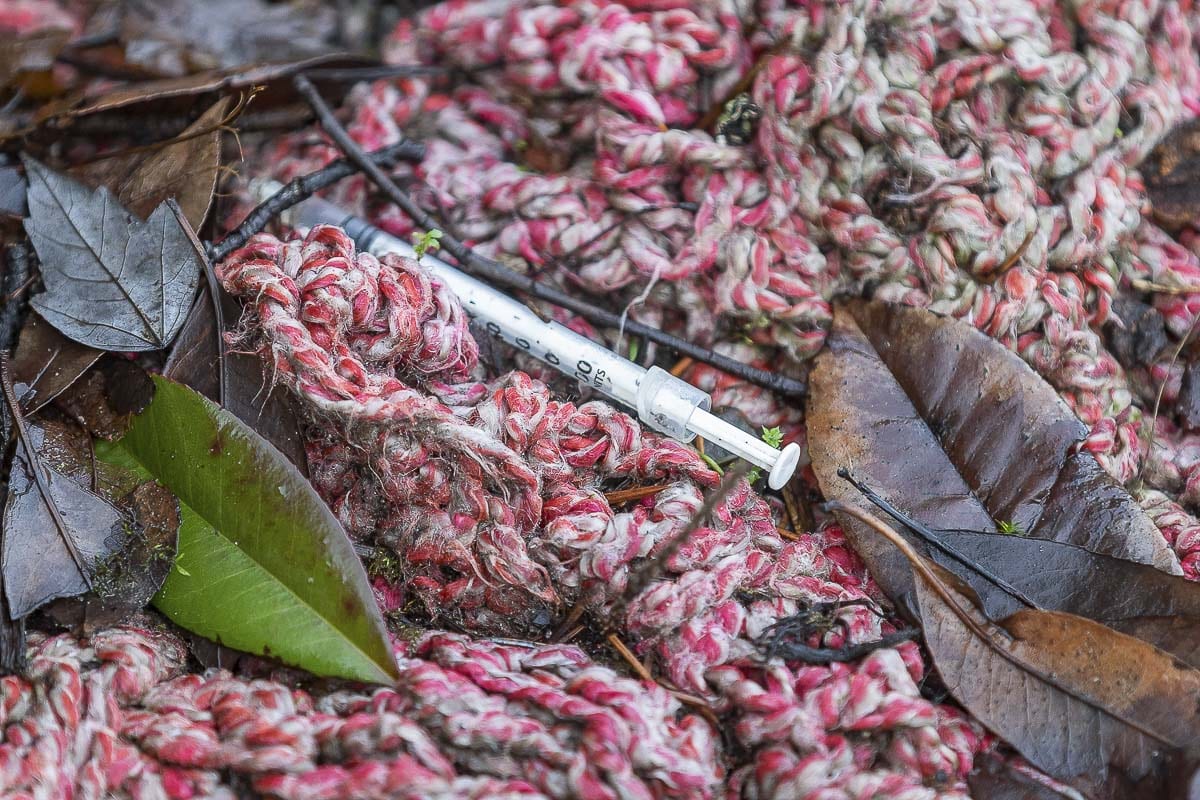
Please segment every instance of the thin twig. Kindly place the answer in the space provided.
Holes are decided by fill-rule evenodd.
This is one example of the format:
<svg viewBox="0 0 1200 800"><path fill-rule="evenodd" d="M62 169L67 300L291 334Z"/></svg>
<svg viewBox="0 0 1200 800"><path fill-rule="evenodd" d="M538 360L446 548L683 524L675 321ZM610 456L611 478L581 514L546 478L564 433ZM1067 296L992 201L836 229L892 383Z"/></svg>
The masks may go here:
<svg viewBox="0 0 1200 800"><path fill-rule="evenodd" d="M1016 249L1000 264L998 268L987 277L993 283L1010 270L1024 254L1032 242L1038 228L1036 221L1034 225Z"/></svg>
<svg viewBox="0 0 1200 800"><path fill-rule="evenodd" d="M658 493L669 487L669 484L659 484L657 485L638 487L613 492L605 493L605 498L611 507L615 507L630 502L636 501Z"/></svg>
<svg viewBox="0 0 1200 800"><path fill-rule="evenodd" d="M681 377L694 363L694 359L690 357L683 357L676 362L668 372L675 377Z"/></svg>
<svg viewBox="0 0 1200 800"><path fill-rule="evenodd" d="M571 609L566 617L556 628L551 638L551 642L565 642L573 638L579 631L579 623L586 612L586 605L581 597Z"/></svg>
<svg viewBox="0 0 1200 800"><path fill-rule="evenodd" d="M1177 345L1168 364L1166 374L1158 389L1155 400L1149 426L1149 434L1146 446L1146 456L1142 461L1132 484L1140 491L1143 484L1142 478L1146 465L1150 461L1156 436L1156 425L1167 383L1170 377L1170 373L1200 322L1200 313L1193 318L1188 329Z"/></svg>
<svg viewBox="0 0 1200 800"><path fill-rule="evenodd" d="M0 564L0 676L16 672L25 667L25 618L12 619L6 597L4 570ZM8 446L12 431L12 418L4 403L0 403L0 454L8 452ZM0 524L0 552L3 548L8 531ZM7 482L0 473L0 492L7 494ZM7 344L0 349L6 352L8 348Z"/></svg>
<svg viewBox="0 0 1200 800"><path fill-rule="evenodd" d="M7 246L3 253L3 273L0 277L0 291L5 295L0 306L0 350L10 351L17 340L21 319L21 306L20 299L24 291L37 277L31 267L30 260L31 249L26 242L16 242Z"/></svg>
<svg viewBox="0 0 1200 800"><path fill-rule="evenodd" d="M799 531L807 531L812 530L815 524L814 518L807 499L801 495L801 491L798 487L799 481L791 481L783 489L780 494L784 502L785 511L792 530Z"/></svg>
<svg viewBox="0 0 1200 800"><path fill-rule="evenodd" d="M1172 295L1195 294L1200 293L1200 285L1195 284L1178 286L1173 285L1161 284L1143 279L1131 279L1131 286L1134 290L1150 293L1167 294Z"/></svg>
<svg viewBox="0 0 1200 800"><path fill-rule="evenodd" d="M802 395L806 388L805 383L770 371L752 367L652 327L630 320L623 320L621 315L600 308L514 271L495 260L479 255L453 235L445 233L440 241L441 249L453 256L467 271L494 285L524 292L535 298L569 310L598 325L612 329L622 329L630 335L639 336L709 364L734 376L784 395ZM419 227L429 230L443 227L392 180L385 171L371 161L338 120L332 109L307 77L299 75L293 80L297 90L310 104L322 127L349 160L358 165L371 181Z"/></svg>
<svg viewBox="0 0 1200 800"><path fill-rule="evenodd" d="M740 462L728 471L719 486L705 498L704 502L681 530L661 545L659 551L630 573L624 592L615 601L609 612L608 625L613 626L622 620L628 604L642 592L656 578L660 575L666 562L673 557L688 539L704 522L716 507L734 488L750 469L748 462Z"/></svg>
<svg viewBox="0 0 1200 800"><path fill-rule="evenodd" d="M402 64L353 68L318 68L308 70L305 74L311 80L334 82L350 82L369 81L393 78L436 76L449 74L450 70L441 66L417 64Z"/></svg>
<svg viewBox="0 0 1200 800"><path fill-rule="evenodd" d="M190 241L202 263L214 320L215 351L217 356L218 393L216 402L224 408L228 397L228 356L224 341L225 322L221 299L221 291L211 259L207 256L206 249L184 217L182 211L174 199L169 199L166 204L175 215L185 235Z"/></svg>
<svg viewBox="0 0 1200 800"><path fill-rule="evenodd" d="M841 468L837 474L852 485L872 503L907 527L928 544L979 575L1019 601L1033 609L1044 610L1042 606L1010 583L943 541L932 529L917 521L898 509L863 483L852 477L848 470Z"/></svg>
<svg viewBox="0 0 1200 800"><path fill-rule="evenodd" d="M667 691L683 704L691 706L701 713L715 727L719 727L719 721L710 704L701 698L674 688L656 680L646 667L624 643L616 633L608 635L607 642L622 658L635 673L644 681L657 684Z"/></svg>
<svg viewBox="0 0 1200 800"><path fill-rule="evenodd" d="M834 501L826 504L827 510L849 514L870 527L893 544L906 558L914 570L929 584L931 588L959 619L979 637L986 641L993 642L991 635L969 614L960 605L941 580L924 560L900 534L878 518L856 507Z"/></svg>
<svg viewBox="0 0 1200 800"><path fill-rule="evenodd" d="M612 648L624 659L631 669L643 680L649 682L654 683L655 681L652 675L636 656L624 643L616 633L612 633L607 636L607 641Z"/></svg>
<svg viewBox="0 0 1200 800"><path fill-rule="evenodd" d="M209 244L207 249L213 262L218 264L243 245L279 214L311 197L314 193L358 172L359 168L345 158L334 161L321 169L294 179L251 211L240 225L216 244ZM407 140L380 148L367 155L373 162L388 165L401 160L418 161L423 158L425 151L424 144Z"/></svg>
<svg viewBox="0 0 1200 800"><path fill-rule="evenodd" d="M837 648L814 647L800 642L771 642L766 658L780 657L786 661L800 661L811 664L843 663L856 660L877 650L889 648L906 641L912 641L921 634L917 628L908 628L883 635L878 639Z"/></svg>

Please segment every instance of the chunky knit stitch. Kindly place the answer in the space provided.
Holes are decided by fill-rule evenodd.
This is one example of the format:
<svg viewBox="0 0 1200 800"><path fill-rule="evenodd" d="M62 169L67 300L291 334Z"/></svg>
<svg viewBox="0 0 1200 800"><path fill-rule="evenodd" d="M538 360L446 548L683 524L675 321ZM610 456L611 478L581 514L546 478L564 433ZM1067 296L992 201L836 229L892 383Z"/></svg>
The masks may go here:
<svg viewBox="0 0 1200 800"><path fill-rule="evenodd" d="M399 26L388 46L391 60L458 65L471 76L453 87L420 78L358 85L343 108L354 138L371 149L408 135L428 142L426 158L397 172L421 202L482 252L749 362L802 374L823 343L835 295L868 293L964 318L1020 353L1092 428L1083 445L1119 480L1146 479L1140 498L1194 579L1200 562L1200 525L1188 512L1200 499L1200 449L1172 412L1183 378L1168 349L1146 363L1118 363L1101 338L1116 297L1138 281L1183 288L1200 284L1200 245L1193 230L1172 237L1150 222L1138 165L1174 124L1200 113L1199 14L1189 0L1057 3L1046 0L811 3L657 0L550 3L450 0ZM223 284L248 303L240 342L268 357L307 415L314 482L354 537L399 556L401 580L375 580L385 611L419 610L478 639L431 634L403 651L404 680L376 705L351 690L316 689L292 712L272 699L259 735L271 757L239 767L257 789L294 797L405 796L415 781L449 796L719 796L749 798L955 797L991 737L960 711L921 696L927 669L915 644L879 651L850 666L763 662L752 643L776 620L821 601L874 599L878 592L830 519L785 541L771 507L743 482L613 624L665 680L713 706L726 737L657 688L603 676L620 690L621 729L601 712L577 710L573 676L600 669L573 648L489 643L488 636L538 637L580 602L603 621L634 570L690 518L716 477L694 451L651 434L607 403L567 401L571 388L530 362L501 375L482 368L457 301L413 262L358 254L340 231L321 227L298 239L258 238L219 267ZM222 792L216 769L189 762L185 742L199 741L235 760L249 752L240 728L211 723L202 700L156 705L139 699L175 682L253 694L242 678L149 672L98 728L52 690L120 671L75 655L74 677L5 683L11 711L0 763L84 787L97 771L116 794L181 797ZM782 425L788 440L804 438L802 410L700 364L686 376L755 425ZM325 164L337 151L309 130L264 146L252 171L285 179ZM746 95L762 111L743 142L695 126L753 68ZM865 605L847 605L811 644L862 643L894 628ZM403 237L413 224L354 178L331 190L331 198ZM1154 294L1169 338L1186 336L1200 310L1200 293ZM169 660L173 641L117 630L118 651ZM319 750L281 731L313 724L306 703L339 719ZM654 481L669 487L628 507L611 508L604 490ZM54 769L63 741L93 756ZM1148 409L1167 380L1152 447ZM90 643L58 639L33 644L85 653ZM255 685L269 696L296 694L273 682ZM157 776L153 791L125 776ZM593 329L560 313L557 318L592 336ZM420 680L425 706L405 693Z"/></svg>

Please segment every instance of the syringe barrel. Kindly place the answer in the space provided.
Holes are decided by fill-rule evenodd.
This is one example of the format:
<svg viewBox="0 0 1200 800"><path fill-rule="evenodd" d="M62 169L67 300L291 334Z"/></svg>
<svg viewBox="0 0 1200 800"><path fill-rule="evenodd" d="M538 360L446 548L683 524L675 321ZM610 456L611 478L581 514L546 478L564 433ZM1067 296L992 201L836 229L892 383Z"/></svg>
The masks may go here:
<svg viewBox="0 0 1200 800"><path fill-rule="evenodd" d="M457 295L469 317L479 322L489 334L527 352L562 372L632 408L637 408L639 384L646 373L645 369L556 322L546 322L526 306L431 255L425 255L419 261ZM417 255L410 244L375 227L320 198L311 198L293 207L283 218L292 227L309 227L319 224L336 224L354 238L360 249L379 255L392 252L415 259Z"/></svg>
<svg viewBox="0 0 1200 800"><path fill-rule="evenodd" d="M772 488L779 489L794 472L802 452L795 442L780 450L710 414L710 395L655 366L647 370L555 322L546 322L524 305L433 256L425 255L419 260L459 298L467 314L491 334L637 411L639 418L650 427L686 443L699 434L762 467L771 470L767 481ZM379 229L320 198L310 198L283 213L283 221L292 227L303 228L332 223L344 229L361 249L379 255L395 253L416 259L412 245ZM275 181L259 180L252 183L252 191L263 199L282 188Z"/></svg>

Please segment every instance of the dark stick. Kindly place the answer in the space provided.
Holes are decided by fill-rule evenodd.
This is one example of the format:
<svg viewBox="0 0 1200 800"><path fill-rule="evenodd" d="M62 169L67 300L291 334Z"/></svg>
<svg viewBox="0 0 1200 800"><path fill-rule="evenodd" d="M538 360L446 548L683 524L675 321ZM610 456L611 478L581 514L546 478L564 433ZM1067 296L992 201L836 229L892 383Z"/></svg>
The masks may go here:
<svg viewBox="0 0 1200 800"><path fill-rule="evenodd" d="M711 365L739 378L784 395L802 395L806 388L805 383L769 371L752 367L652 327L622 317L515 272L496 261L478 254L450 233L444 233L440 241L441 248L451 254L468 272L492 284L523 292L533 297L569 310L597 325L626 332L658 343L680 354ZM346 130L310 80L302 74L293 79L297 90L310 104L322 127L352 163L357 164L372 182L419 226L427 230L444 227L393 182L383 169L371 161Z"/></svg>
<svg viewBox="0 0 1200 800"><path fill-rule="evenodd" d="M235 250L241 247L277 215L312 196L316 192L342 179L358 172L359 168L347 159L337 159L321 169L293 180L250 212L242 223L218 243L208 245L207 250L213 263L220 263ZM390 164L400 160L419 160L424 157L425 147L419 142L404 141L380 148L367 155L371 163Z"/></svg>
<svg viewBox="0 0 1200 800"><path fill-rule="evenodd" d="M395 78L442 75L449 74L449 69L432 65L408 64L353 68L318 68L310 70L305 73L309 79L314 80L334 82L353 82Z"/></svg>
<svg viewBox="0 0 1200 800"><path fill-rule="evenodd" d="M884 635L876 640L835 648L814 647L800 642L791 642L785 641L771 642L765 655L768 660L775 657L779 657L786 661L801 661L806 663L823 665L835 662L847 662L856 660L878 649L890 648L899 643L916 639L920 632L914 628L908 628Z"/></svg>
<svg viewBox="0 0 1200 800"><path fill-rule="evenodd" d="M847 469L841 467L837 474L852 485L871 502L912 531L928 544L976 573L1016 599L1033 609L1044 610L1042 606L1005 580L944 542L939 537L932 529L906 515L863 483L853 478Z"/></svg>
<svg viewBox="0 0 1200 800"><path fill-rule="evenodd" d="M748 472L751 466L746 462L741 462L727 472L719 486L706 497L702 505L691 518L685 527L664 543L656 554L630 573L625 590L610 609L607 628L614 628L621 622L629 602L638 596L662 571L664 565L705 521L718 503L722 501Z"/></svg>

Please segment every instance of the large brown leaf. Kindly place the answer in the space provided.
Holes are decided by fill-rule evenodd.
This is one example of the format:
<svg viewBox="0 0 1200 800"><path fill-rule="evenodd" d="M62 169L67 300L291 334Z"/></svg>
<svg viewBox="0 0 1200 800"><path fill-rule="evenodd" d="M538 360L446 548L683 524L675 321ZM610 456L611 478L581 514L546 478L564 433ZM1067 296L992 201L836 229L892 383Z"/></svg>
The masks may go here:
<svg viewBox="0 0 1200 800"><path fill-rule="evenodd" d="M78 595L91 589L96 565L117 551L127 520L121 511L102 498L78 485L44 461L38 449L42 447L44 434L38 426L26 423L11 465L9 495L3 516L4 537L0 566L3 571L8 612L13 619L22 618L51 599Z"/></svg>
<svg viewBox="0 0 1200 800"><path fill-rule="evenodd" d="M55 172L26 155L23 160L30 183L28 197L30 214L23 223L40 260L44 291L30 298L30 305L46 320L75 341L100 349L137 352L167 348L182 326L201 274L204 257L178 205L171 199L158 206L145 222L135 217L115 201L106 187L94 191L63 174Z"/></svg>
<svg viewBox="0 0 1200 800"><path fill-rule="evenodd" d="M220 94L263 89L255 97L255 109L261 111L299 101L290 78L299 73L317 69L353 68L377 65L377 61L353 55L333 54L293 62L258 64L224 70L214 70L181 77L121 84L115 87L103 84L99 92L92 91L92 87L41 105L24 124L7 131L0 126L0 142L37 131L48 134L55 130L64 130L83 118L106 114L122 119L149 113L173 114L188 113L199 102L212 102ZM333 91L337 84L324 82L324 86Z"/></svg>
<svg viewBox="0 0 1200 800"><path fill-rule="evenodd" d="M826 349L818 358L812 374L807 420L812 464L826 497L866 509L870 504L836 473L846 467L904 512L932 529L997 533L999 521L1014 524L1033 538L1073 544L1092 552L1146 564L1178 575L1179 563L1158 530L1129 494L1106 474L1091 455L1075 447L1088 431L1053 390L1013 352L963 322L938 316L924 310L865 301L837 308ZM846 531L885 592L912 612L912 575L902 556L850 520ZM963 577L986 601L996 588L941 553L928 554ZM986 565L1003 578L1024 578L1002 559Z"/></svg>
<svg viewBox="0 0 1200 800"><path fill-rule="evenodd" d="M915 609L928 650L949 692L973 714L1039 769L1105 797L1166 797L1173 771L1196 758L1200 742L1200 672L1151 645L1075 615L1046 611L1020 611L997 624L989 621L980 610L970 589L952 574L921 557L901 536L871 515L839 503L834 508L860 523L913 567Z"/></svg>
<svg viewBox="0 0 1200 800"><path fill-rule="evenodd" d="M22 35L0 28L0 39L5 40L4 46L0 48L0 89L4 89L24 75L30 73L47 72L54 66L55 58L71 39L71 31L63 28L45 29Z"/></svg>
<svg viewBox="0 0 1200 800"><path fill-rule="evenodd" d="M1132 784L1164 781L1168 754L1195 747L1200 738L1200 673L1148 644L1091 621L1059 612L1021 611L997 625L988 622L964 593L965 587L946 587L959 606L989 635L981 636L963 621L923 576L918 576L916 590L925 641L947 688L972 714L1034 764L1059 779L1102 783L1111 764ZM943 572L944 583L953 584L953 577Z"/></svg>
<svg viewBox="0 0 1200 800"><path fill-rule="evenodd" d="M176 200L185 218L193 229L199 229L204 221L211 203L220 167L221 123L229 111L232 98L226 97L219 100L169 144L150 150L141 150L98 160L71 170L70 174L93 189L104 185L111 190L121 204L140 218L147 219L159 204L169 199Z"/></svg>
<svg viewBox="0 0 1200 800"><path fill-rule="evenodd" d="M24 411L33 414L67 389L102 356L104 352L69 339L36 314L29 314L21 333L11 366L14 381L25 386L19 400Z"/></svg>
<svg viewBox="0 0 1200 800"><path fill-rule="evenodd" d="M1043 609L1063 611L1094 620L1155 645L1194 667L1200 668L1200 584L1138 563L1091 552L1071 544L1015 536L959 531L944 531L940 538L959 552L1001 574L1010 584ZM980 586L976 592L990 619L1001 619L1026 607L1005 591L971 573L964 575L970 584ZM960 564L945 560L945 565L956 573L964 572Z"/></svg>
<svg viewBox="0 0 1200 800"><path fill-rule="evenodd" d="M199 3L188 0L125 0L120 29L128 60L165 75L183 76L204 69L235 67L267 60L300 59L324 54L332 50L329 41L337 25L337 14L332 7L311 0L283 3L268 3L263 0L209 0Z"/></svg>

